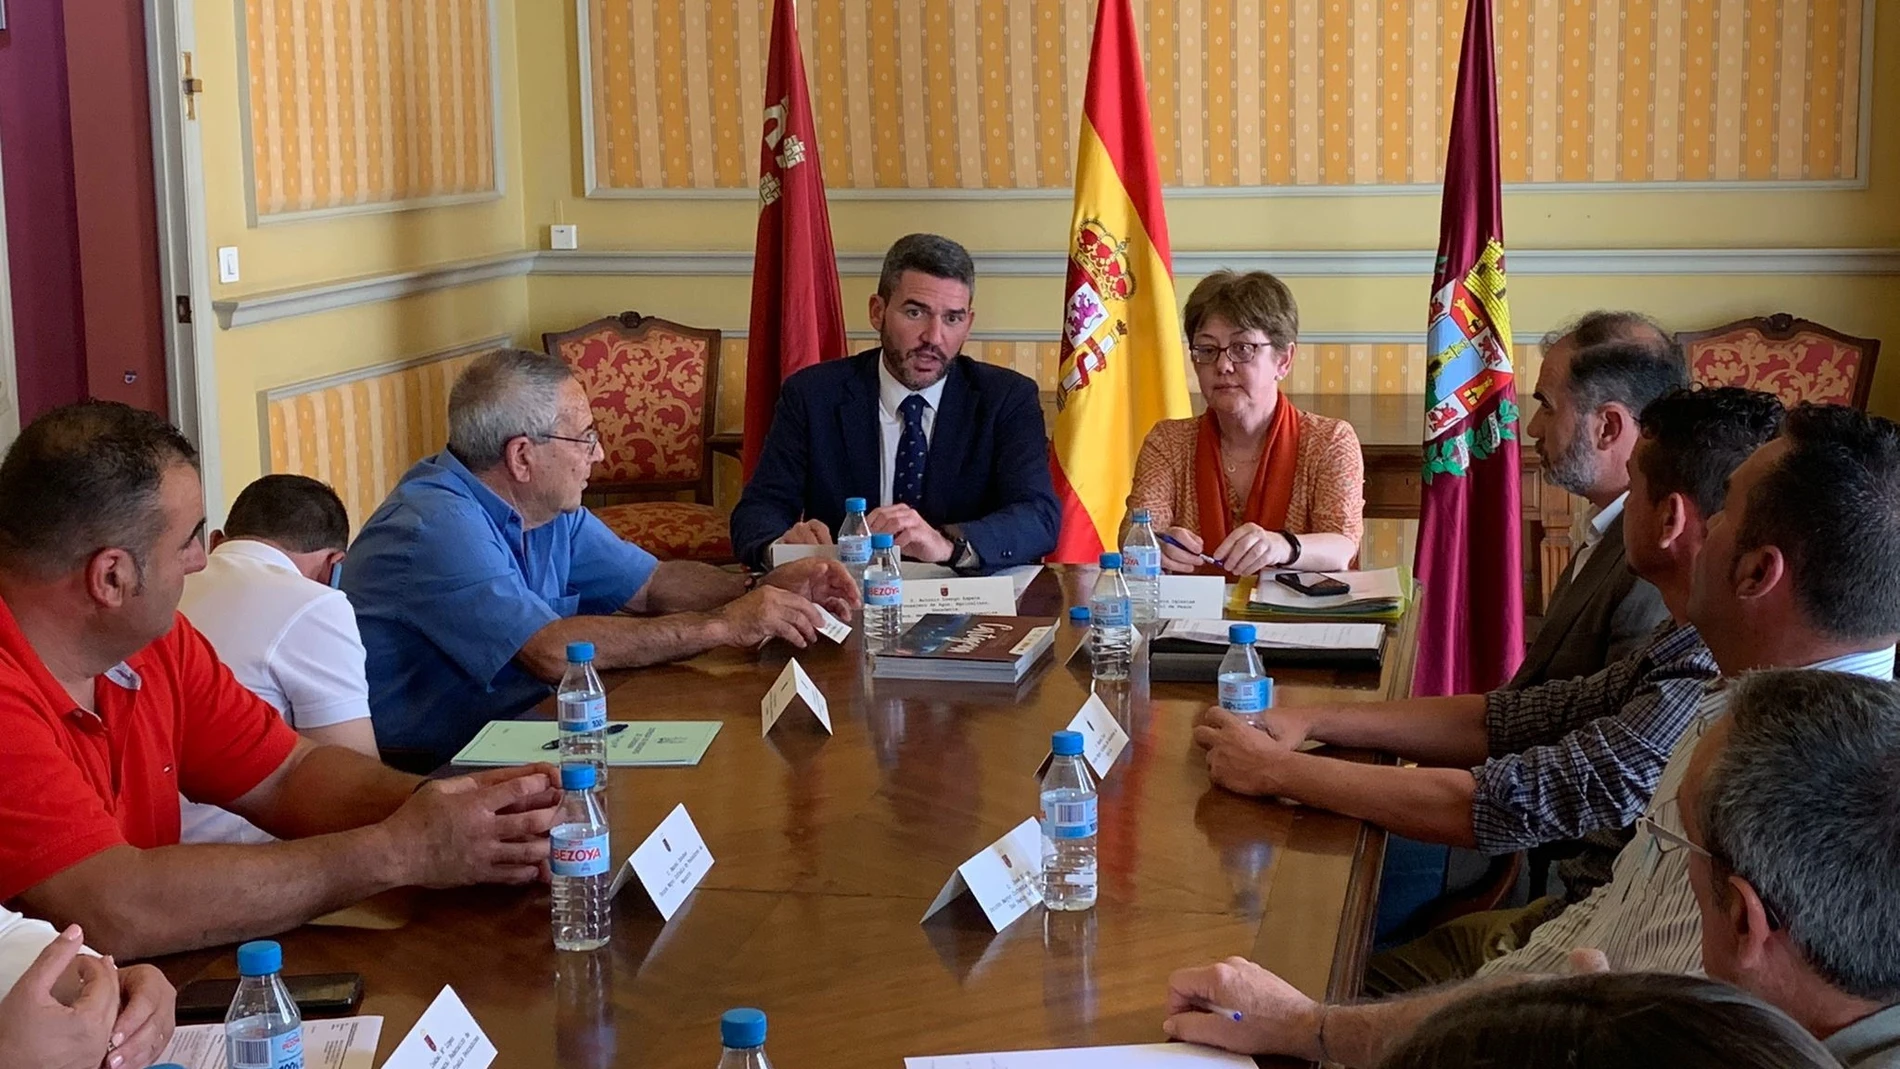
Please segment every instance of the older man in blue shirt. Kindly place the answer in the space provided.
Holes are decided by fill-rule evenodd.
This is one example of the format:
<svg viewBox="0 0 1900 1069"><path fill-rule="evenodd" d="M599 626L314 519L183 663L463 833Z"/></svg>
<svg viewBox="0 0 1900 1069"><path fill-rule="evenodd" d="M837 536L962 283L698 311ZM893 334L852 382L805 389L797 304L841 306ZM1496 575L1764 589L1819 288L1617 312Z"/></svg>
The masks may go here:
<svg viewBox="0 0 1900 1069"><path fill-rule="evenodd" d="M820 603L848 616L859 598L847 572L836 561L803 560L755 580L702 564L662 561L613 535L580 501L600 446L586 392L559 358L523 350L499 350L472 361L450 393L449 448L414 465L365 525L351 549L342 584L355 606L366 650L372 717L380 747L434 763L445 762L489 720L514 716L547 696L565 669L568 642L591 641L601 669L628 668L690 656L721 645L753 646L778 637L802 647L813 641L822 622Z"/></svg>

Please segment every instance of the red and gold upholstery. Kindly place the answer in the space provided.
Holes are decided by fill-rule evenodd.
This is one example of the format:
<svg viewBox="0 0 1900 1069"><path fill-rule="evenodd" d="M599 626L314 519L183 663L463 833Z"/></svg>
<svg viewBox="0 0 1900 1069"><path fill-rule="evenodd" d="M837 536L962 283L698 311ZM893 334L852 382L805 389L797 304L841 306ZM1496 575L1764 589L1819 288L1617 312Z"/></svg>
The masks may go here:
<svg viewBox="0 0 1900 1069"><path fill-rule="evenodd" d="M590 396L605 458L595 468L589 488L593 511L616 533L664 559L688 559L719 563L732 560L728 517L714 508L710 443L716 406L719 331L698 329L628 311L566 332L544 334L544 350L565 360ZM598 499L632 495L656 499L604 505ZM695 495L691 503L674 499L685 491Z"/></svg>
<svg viewBox="0 0 1900 1069"><path fill-rule="evenodd" d="M1847 404L1865 410L1880 341L1842 334L1817 323L1783 314L1742 320L1713 330L1676 335L1688 359L1693 380L1703 385L1738 385L1777 394L1788 406L1802 402Z"/></svg>

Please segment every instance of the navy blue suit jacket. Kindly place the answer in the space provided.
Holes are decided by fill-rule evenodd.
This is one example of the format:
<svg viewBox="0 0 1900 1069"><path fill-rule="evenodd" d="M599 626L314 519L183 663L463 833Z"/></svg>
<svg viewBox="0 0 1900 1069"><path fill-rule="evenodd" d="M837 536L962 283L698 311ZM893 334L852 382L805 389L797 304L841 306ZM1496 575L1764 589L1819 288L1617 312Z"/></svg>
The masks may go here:
<svg viewBox="0 0 1900 1069"><path fill-rule="evenodd" d="M1019 373L959 355L949 364L926 463L921 516L938 530L955 523L987 570L1034 562L1055 549L1061 513L1051 483L1048 440L1035 382ZM748 565L765 566L768 546L803 518L819 519L837 533L846 497L863 497L874 510L883 496L879 418L878 349L846 359L824 362L796 373L784 382L760 461L730 519L734 550Z"/></svg>

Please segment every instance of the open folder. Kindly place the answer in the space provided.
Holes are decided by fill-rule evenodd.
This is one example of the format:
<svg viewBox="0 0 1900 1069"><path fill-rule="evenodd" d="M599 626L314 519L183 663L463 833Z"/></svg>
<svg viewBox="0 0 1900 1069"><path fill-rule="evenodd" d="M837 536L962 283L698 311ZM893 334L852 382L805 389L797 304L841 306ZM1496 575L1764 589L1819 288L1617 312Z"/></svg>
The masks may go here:
<svg viewBox="0 0 1900 1069"><path fill-rule="evenodd" d="M1264 666L1376 669L1382 665L1386 627L1380 623L1348 622L1313 622L1295 623L1255 622L1257 651ZM1229 628L1233 620L1167 620L1153 641L1150 654L1151 678L1167 681L1212 682L1229 647Z"/></svg>
<svg viewBox="0 0 1900 1069"><path fill-rule="evenodd" d="M719 721L613 721L608 724L606 759L609 766L683 767L697 765L722 726ZM451 764L473 766L513 766L538 762L559 763L557 723L545 720L490 721L454 758Z"/></svg>

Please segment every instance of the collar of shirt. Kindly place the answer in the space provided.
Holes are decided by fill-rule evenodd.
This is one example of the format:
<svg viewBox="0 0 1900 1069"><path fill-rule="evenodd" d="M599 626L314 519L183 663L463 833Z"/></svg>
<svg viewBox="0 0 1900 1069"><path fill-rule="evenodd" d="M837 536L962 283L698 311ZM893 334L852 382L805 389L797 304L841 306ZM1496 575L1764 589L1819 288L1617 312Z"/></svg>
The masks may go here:
<svg viewBox="0 0 1900 1069"><path fill-rule="evenodd" d="M1900 1059L1900 1006L1890 1006L1874 1013L1838 1031L1824 1041L1824 1047L1849 1069L1862 1066L1878 1066L1892 1064L1888 1059Z"/></svg>
<svg viewBox="0 0 1900 1069"><path fill-rule="evenodd" d="M1601 540L1607 530L1623 512L1628 494L1627 490L1602 509L1588 508L1573 525L1572 536L1582 547L1593 547Z"/></svg>
<svg viewBox="0 0 1900 1069"><path fill-rule="evenodd" d="M887 418L901 421L900 406L907 397L914 395L923 397L930 413L938 412L947 379L947 373L930 386L918 391L909 390L891 374L880 351L877 362L880 407Z"/></svg>
<svg viewBox="0 0 1900 1069"><path fill-rule="evenodd" d="M288 555L278 548L256 540L236 538L224 542L211 552L215 555L244 557L271 568L302 575Z"/></svg>
<svg viewBox="0 0 1900 1069"><path fill-rule="evenodd" d="M1874 650L1851 653L1805 666L1809 670L1833 671L1879 679L1891 680L1894 676L1896 648L1889 646Z"/></svg>
<svg viewBox="0 0 1900 1069"><path fill-rule="evenodd" d="M77 704L59 681L52 674L25 636L5 601L0 599L0 660L10 659L21 669L49 707L67 709L71 714L100 719L97 713L85 710ZM126 662L121 662L108 669L99 677L127 691L136 691L142 688L142 676Z"/></svg>
<svg viewBox="0 0 1900 1069"><path fill-rule="evenodd" d="M525 531L519 512L484 483L450 450L445 448L438 455L424 460L423 464L432 464L463 484L471 497L481 508L495 526L506 534L510 534L518 541Z"/></svg>

